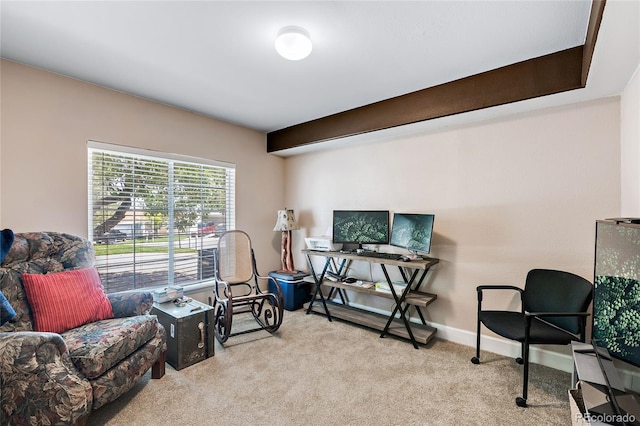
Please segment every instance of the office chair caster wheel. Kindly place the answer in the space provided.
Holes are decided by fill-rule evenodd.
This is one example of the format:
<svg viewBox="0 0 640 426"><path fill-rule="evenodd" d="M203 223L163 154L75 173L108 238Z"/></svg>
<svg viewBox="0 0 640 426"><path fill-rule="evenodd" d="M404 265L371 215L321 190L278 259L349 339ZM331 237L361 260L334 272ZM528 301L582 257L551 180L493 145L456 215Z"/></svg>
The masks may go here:
<svg viewBox="0 0 640 426"><path fill-rule="evenodd" d="M520 398L522 397L517 397L516 400L516 405L520 407L526 408L527 406L526 399Z"/></svg>
<svg viewBox="0 0 640 426"><path fill-rule="evenodd" d="M524 362L523 359L519 357L515 359L516 363L520 364L521 366Z"/></svg>
<svg viewBox="0 0 640 426"><path fill-rule="evenodd" d="M478 357L472 357L471 360L472 363L477 365L478 363L479 365L480 361Z"/></svg>

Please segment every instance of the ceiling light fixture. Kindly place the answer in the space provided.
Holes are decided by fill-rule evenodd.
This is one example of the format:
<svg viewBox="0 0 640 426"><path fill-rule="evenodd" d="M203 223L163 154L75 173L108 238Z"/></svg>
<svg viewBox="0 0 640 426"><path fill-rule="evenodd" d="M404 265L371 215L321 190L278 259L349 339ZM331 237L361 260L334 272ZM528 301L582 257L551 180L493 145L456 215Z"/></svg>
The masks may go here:
<svg viewBox="0 0 640 426"><path fill-rule="evenodd" d="M283 57L289 60L300 60L305 58L312 52L312 43L308 32L303 28L292 26L281 28L275 42L275 47L278 53Z"/></svg>

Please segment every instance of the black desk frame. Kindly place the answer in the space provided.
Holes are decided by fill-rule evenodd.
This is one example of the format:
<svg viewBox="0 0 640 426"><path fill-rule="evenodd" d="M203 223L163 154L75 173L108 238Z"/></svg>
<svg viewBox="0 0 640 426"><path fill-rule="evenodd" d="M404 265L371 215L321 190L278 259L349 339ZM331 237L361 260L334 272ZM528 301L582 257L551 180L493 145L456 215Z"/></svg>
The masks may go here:
<svg viewBox="0 0 640 426"><path fill-rule="evenodd" d="M309 314L312 310L313 305L319 297L328 320L333 321L327 302L334 296L334 291L338 294L343 305L347 304L345 298L345 287L334 287L332 281L324 279L329 272L342 277L344 271L348 270L350 263L354 260L380 264L394 301L394 307L380 335L381 338L386 336L395 317L398 312L414 348L418 349L419 347L406 314L411 306L415 307L423 325L427 325L424 315L419 305L406 302L410 292L418 292L431 267L440 261L431 257L424 260L412 260L412 262L364 256L348 253L302 250L306 256L310 271L315 283L315 290L305 313ZM401 293L396 292L386 266L397 266L403 281L406 285ZM311 256L325 256L325 261L321 273L317 274L311 260ZM331 288L326 298L320 286L325 285ZM353 285L353 291L362 291Z"/></svg>

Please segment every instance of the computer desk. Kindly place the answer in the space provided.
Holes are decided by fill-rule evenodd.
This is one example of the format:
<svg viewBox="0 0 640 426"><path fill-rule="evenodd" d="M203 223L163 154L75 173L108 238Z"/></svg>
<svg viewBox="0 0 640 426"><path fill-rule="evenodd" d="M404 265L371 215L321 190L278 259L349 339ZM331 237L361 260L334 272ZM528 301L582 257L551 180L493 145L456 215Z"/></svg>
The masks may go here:
<svg viewBox="0 0 640 426"><path fill-rule="evenodd" d="M386 259L336 251L318 251L305 249L301 251L306 256L310 271L309 279L316 286L306 311L326 315L329 320L336 318L381 331L380 338L390 334L410 340L414 347L418 349L418 344L425 344L434 337L437 330L426 323L422 310L436 300L437 295L419 290L431 267L440 262L437 258L414 259L408 262L400 260ZM379 264L384 274L389 291L385 291L371 287L329 279L330 274L342 276L352 261L365 262ZM395 304L391 313L386 316L371 311L350 306L346 299L345 289L351 291L394 300ZM396 289L388 273L387 266L397 267L405 284ZM419 315L421 323L410 322L407 317L407 312L412 305ZM324 257L324 263L320 273L316 273L312 260L313 257ZM322 285L330 289L326 297L323 292ZM339 295L340 302L334 302L330 299ZM395 315L399 314L400 318L396 320Z"/></svg>

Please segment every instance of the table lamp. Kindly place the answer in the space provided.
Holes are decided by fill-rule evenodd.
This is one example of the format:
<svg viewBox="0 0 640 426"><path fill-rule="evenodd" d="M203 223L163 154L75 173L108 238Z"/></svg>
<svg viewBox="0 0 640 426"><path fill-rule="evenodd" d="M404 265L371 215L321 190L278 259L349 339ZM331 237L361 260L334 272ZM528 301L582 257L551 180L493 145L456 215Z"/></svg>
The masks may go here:
<svg viewBox="0 0 640 426"><path fill-rule="evenodd" d="M282 231L281 250L281 270L276 271L279 273L288 274L297 274L298 270L295 270L293 256L291 250L292 243L291 240L291 231L300 229L295 219L294 212L292 209L286 209L284 210L279 210L277 214L277 221L273 231Z"/></svg>

